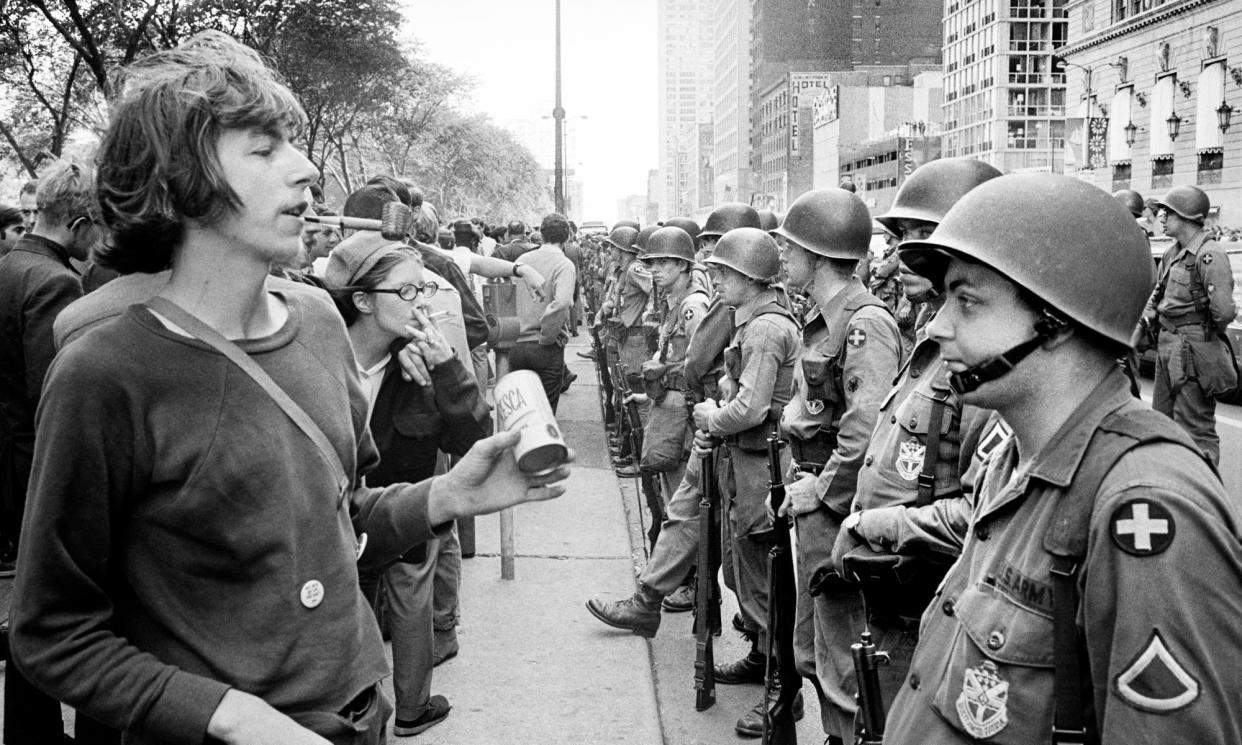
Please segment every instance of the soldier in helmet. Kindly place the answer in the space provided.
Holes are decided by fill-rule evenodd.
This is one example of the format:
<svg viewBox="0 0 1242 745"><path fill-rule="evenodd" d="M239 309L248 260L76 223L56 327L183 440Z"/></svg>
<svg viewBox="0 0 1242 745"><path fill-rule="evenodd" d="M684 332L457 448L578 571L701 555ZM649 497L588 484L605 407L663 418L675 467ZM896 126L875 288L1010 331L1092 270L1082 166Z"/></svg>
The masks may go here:
<svg viewBox="0 0 1242 745"><path fill-rule="evenodd" d="M696 256L696 260L691 269L691 282L696 289L702 292L710 298L713 294L713 290L705 268L702 264L697 262L697 257L700 245L700 238L701 228L693 219L686 217L673 217L664 222L665 227L679 227L686 231L692 238Z"/></svg>
<svg viewBox="0 0 1242 745"><path fill-rule="evenodd" d="M794 395L782 412L781 429L788 436L792 461L783 505L770 505L793 518L797 539L798 592L794 652L800 673L814 682L820 701L822 725L830 743L838 744L851 737L856 709L849 648L863 628L862 603L858 588L829 580L831 550L842 520L849 512L862 459L882 400L898 370L901 357L900 335L890 312L854 275L858 261L869 249L872 221L863 200L844 189L832 188L803 193L790 207L777 233L784 239L782 259L790 287L808 295L811 303L801 337L799 363L794 374Z"/></svg>
<svg viewBox="0 0 1242 745"><path fill-rule="evenodd" d="M641 392L640 371L641 365L649 356L643 323L653 286L650 272L637 259L638 250L635 246L640 231L627 225L621 225L613 229L604 242L616 252L616 265L610 285L606 290L596 321L607 329L610 361L615 361L627 369L627 381L614 380L614 385L627 387L630 392ZM623 476L635 476L640 473L636 461L640 454L628 452L628 438L620 436L622 461L619 465L617 473Z"/></svg>
<svg viewBox="0 0 1242 745"><path fill-rule="evenodd" d="M1112 194L1115 199L1129 210L1145 233L1150 237L1153 231L1151 222L1147 218L1146 202L1139 192L1129 189L1121 189Z"/></svg>
<svg viewBox="0 0 1242 745"><path fill-rule="evenodd" d="M1157 217L1165 233L1176 241L1161 258L1157 283L1142 317L1151 329L1159 325L1153 408L1180 423L1214 463L1219 463L1219 438L1215 430L1215 396L1226 394L1238 385L1229 347L1223 336L1236 311L1233 295L1234 281L1228 256L1203 228L1209 208L1208 196L1195 186L1177 186L1158 202Z"/></svg>
<svg viewBox="0 0 1242 745"><path fill-rule="evenodd" d="M732 334L732 324L730 320L728 306L713 300L688 350L685 371L692 400L697 402L706 397L718 398L719 394L715 389L715 383L722 371L720 367L723 352ZM699 246L696 258L701 262L711 255L720 237L731 230L742 227L761 228L760 216L754 208L741 203L727 203L718 207L710 214L703 230L698 234ZM715 295L714 285L711 294Z"/></svg>
<svg viewBox="0 0 1242 745"><path fill-rule="evenodd" d="M792 394L794 368L799 349L798 326L776 281L781 266L775 240L760 228L737 228L724 234L707 260L722 305L733 309L733 335L724 356L728 387L721 401L709 398L693 406L696 451L703 452L711 448L711 438L724 438L720 469L721 510L724 542L723 560L725 584L736 593L745 628L756 631L751 651L741 660L715 668L716 683L729 684L763 681L766 665L768 602L767 563L773 528L766 507L768 485L767 438L775 432L780 413ZM761 733L768 700L764 696L737 724L738 733L753 736ZM801 697L795 709L801 717Z"/></svg>
<svg viewBox="0 0 1242 745"><path fill-rule="evenodd" d="M920 526L924 521L943 521L947 514L962 527L968 512L969 474L975 452L993 447L1008 433L1003 423L990 421L989 411L963 404L951 388L947 363L939 358L939 343L923 336L880 404L875 424L861 448L854 449L856 483L850 512L836 536L831 563L845 579L859 582L867 599L868 625L877 648L889 654L890 664L880 671L885 702L890 702L905 678L918 629L918 619L956 553L956 545L910 548L905 539L924 534ZM927 237L954 203L976 186L1002 174L993 167L971 158L933 160L917 169L903 184L890 211L876 218L897 236L913 240ZM919 275L905 286L920 293L930 291L931 281ZM857 572L854 561L866 561L872 570ZM909 556L898 565L894 551L906 551ZM834 653L848 660L849 643ZM936 294L935 309L943 304L944 295ZM876 555L892 557L889 562L879 562Z"/></svg>
<svg viewBox="0 0 1242 745"><path fill-rule="evenodd" d="M875 219L900 241L922 239L929 236L948 209L966 193L982 182L1000 175L1000 171L981 161L969 158L953 158L932 161L917 169L901 187L890 210ZM928 280L900 263L900 253L898 257L904 296L909 301L897 315L908 352L922 339L921 330L945 301Z"/></svg>
<svg viewBox="0 0 1242 745"><path fill-rule="evenodd" d="M1234 672L1242 662L1236 619L1242 611L1242 510L1226 493L1212 466L1182 430L1134 399L1116 365L1148 297L1151 261L1143 235L1130 214L1105 192L1073 178L1024 173L991 179L962 197L928 239L902 244L903 261L946 290L947 302L926 329L949 366L951 385L965 404L995 409L1013 428L1013 437L991 453L978 478L968 532L963 536L945 526L940 539L964 541L960 555L922 616L919 641L906 679L886 720L885 745L938 745L950 743L1242 742ZM1083 233L1093 236L1091 252L1081 250Z"/></svg>

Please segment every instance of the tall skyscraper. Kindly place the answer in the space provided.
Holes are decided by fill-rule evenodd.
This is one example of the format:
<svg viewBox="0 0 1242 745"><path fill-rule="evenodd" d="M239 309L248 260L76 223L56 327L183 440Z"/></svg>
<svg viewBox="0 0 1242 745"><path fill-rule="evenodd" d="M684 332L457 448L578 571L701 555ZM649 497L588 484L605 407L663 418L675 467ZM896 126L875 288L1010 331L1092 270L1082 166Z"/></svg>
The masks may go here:
<svg viewBox="0 0 1242 745"><path fill-rule="evenodd" d="M839 72L867 68L941 63L941 0L751 0L749 43L749 131L750 169L753 174L765 174L766 188L752 176L750 187L741 194L743 202L754 191L771 198L772 183L791 183L787 174L774 174L770 158L787 158L792 144L782 149L771 142L772 122L761 115L766 104L770 110L773 95L782 95L777 89L793 73ZM810 159L811 152L798 152L798 159ZM799 194L787 193L790 202ZM786 126L793 132L792 119Z"/></svg>
<svg viewBox="0 0 1242 745"><path fill-rule="evenodd" d="M1053 53L1066 44L1068 27L1066 0L947 0L944 24L945 117L942 144L944 157L970 156L985 160L1005 172L1032 169L1062 171L1066 110L1066 72L1053 69Z"/></svg>
<svg viewBox="0 0 1242 745"><path fill-rule="evenodd" d="M744 199L750 188L750 30L751 0L714 0L715 30L713 102L714 106L714 136L713 159L714 185L713 203L717 204Z"/></svg>
<svg viewBox="0 0 1242 745"><path fill-rule="evenodd" d="M659 168L664 185L658 196L660 217L692 214L698 205L700 186L705 180L701 169L711 167L710 157L703 159L700 125L712 125L713 97L714 0L659 0L657 13L658 75L658 114Z"/></svg>

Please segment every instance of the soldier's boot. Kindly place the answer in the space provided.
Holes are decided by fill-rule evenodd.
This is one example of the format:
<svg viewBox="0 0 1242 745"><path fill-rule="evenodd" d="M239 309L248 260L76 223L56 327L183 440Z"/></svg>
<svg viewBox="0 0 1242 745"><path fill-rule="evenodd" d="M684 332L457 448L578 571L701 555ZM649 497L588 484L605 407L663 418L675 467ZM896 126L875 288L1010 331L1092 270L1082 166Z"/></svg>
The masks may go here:
<svg viewBox="0 0 1242 745"><path fill-rule="evenodd" d="M734 662L715 666L715 683L729 685L734 684L763 683L766 665L765 655L753 645L750 652L743 658Z"/></svg>
<svg viewBox="0 0 1242 745"><path fill-rule="evenodd" d="M740 737L762 737L765 709L769 711L774 707L780 694L780 683L774 683L766 696L762 696L755 706L738 720L735 726L735 730ZM793 713L795 721L800 721L804 715L804 701L800 690L793 701Z"/></svg>
<svg viewBox="0 0 1242 745"><path fill-rule="evenodd" d="M631 630L634 634L648 638L654 638L659 627L661 618L660 608L663 597L660 593L640 583L639 588L631 597L621 601L604 601L598 598L593 598L587 601L586 606L590 613L605 624L620 629Z"/></svg>
<svg viewBox="0 0 1242 745"><path fill-rule="evenodd" d="M695 606L695 591L692 584L683 584L673 591L669 596L665 597L662 603L662 607L664 611L672 613L687 612L693 610Z"/></svg>

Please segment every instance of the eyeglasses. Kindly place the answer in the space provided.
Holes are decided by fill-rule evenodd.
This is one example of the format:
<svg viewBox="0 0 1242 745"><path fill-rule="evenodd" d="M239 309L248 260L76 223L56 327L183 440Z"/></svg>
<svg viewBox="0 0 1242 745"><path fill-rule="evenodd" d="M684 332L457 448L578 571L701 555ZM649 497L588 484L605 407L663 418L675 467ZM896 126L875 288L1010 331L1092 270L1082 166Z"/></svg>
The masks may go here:
<svg viewBox="0 0 1242 745"><path fill-rule="evenodd" d="M425 298L430 298L434 296L439 288L438 284L433 281L419 285L408 283L403 285L398 288L389 289L375 288L364 291L374 293L397 294L402 300L409 301L413 301L418 298L420 294Z"/></svg>

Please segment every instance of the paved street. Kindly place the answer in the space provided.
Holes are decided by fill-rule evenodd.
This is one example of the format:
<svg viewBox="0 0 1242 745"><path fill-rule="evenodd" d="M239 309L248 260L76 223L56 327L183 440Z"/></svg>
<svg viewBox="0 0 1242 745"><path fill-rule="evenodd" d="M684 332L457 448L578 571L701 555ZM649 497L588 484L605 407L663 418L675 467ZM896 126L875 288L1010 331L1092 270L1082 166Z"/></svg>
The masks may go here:
<svg viewBox="0 0 1242 745"><path fill-rule="evenodd" d="M520 507L516 512L516 579L500 580L499 523L495 516L477 520L477 556L464 562L461 598L460 654L436 670L433 692L445 695L455 707L446 721L416 738L390 738L391 742L449 745L484 743L544 745L591 743L690 745L739 742L732 725L760 696L759 686L718 686L718 703L704 714L694 711L692 614L666 615L659 635L651 641L601 625L582 606L593 593L620 599L634 591L634 576L644 560L638 513L640 500L632 481L618 481L609 466L592 365L573 353L587 348L586 336L573 339L566 358L579 379L561 401L558 418L578 456L568 494L557 501ZM1219 409L1225 480L1233 494L1242 494L1242 463L1227 454L1242 453L1242 408L1222 405ZM808 711L799 728L800 743L822 743L812 688L803 685ZM716 660L729 662L745 653L745 643L729 632L717 640ZM7 611L11 580L1 580L0 600ZM724 618L729 620L737 608L726 592Z"/></svg>

